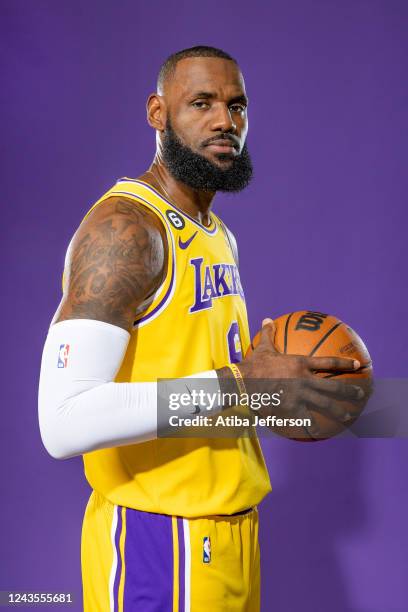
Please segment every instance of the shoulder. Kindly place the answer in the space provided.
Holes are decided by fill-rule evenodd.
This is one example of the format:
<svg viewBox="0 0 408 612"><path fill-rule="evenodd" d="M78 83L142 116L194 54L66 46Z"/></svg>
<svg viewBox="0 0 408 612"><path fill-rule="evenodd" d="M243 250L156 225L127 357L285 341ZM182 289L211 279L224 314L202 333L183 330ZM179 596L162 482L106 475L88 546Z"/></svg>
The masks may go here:
<svg viewBox="0 0 408 612"><path fill-rule="evenodd" d="M64 296L60 309L56 312L59 321L65 318L92 318L115 324L127 329L131 326L134 313L143 301L156 291L163 279L166 268L167 257L166 238L160 222L154 213L142 205L124 198L115 196L106 198L93 208L81 223L72 240L67 254L64 273Z"/></svg>
<svg viewBox="0 0 408 612"><path fill-rule="evenodd" d="M80 224L72 240L70 247L70 256L81 260L89 258L115 262L121 265L142 263L146 264L151 274L155 276L163 269L167 251L167 242L164 228L160 220L152 211L136 201L116 196L110 196L98 204Z"/></svg>
<svg viewBox="0 0 408 612"><path fill-rule="evenodd" d="M107 225L123 229L124 225L130 231L141 231L146 232L150 235L155 236L158 232L164 236L163 226L157 215L151 210L138 201L122 196L111 195L98 203L98 205L91 209L79 226L78 230L88 230L94 228L101 228Z"/></svg>

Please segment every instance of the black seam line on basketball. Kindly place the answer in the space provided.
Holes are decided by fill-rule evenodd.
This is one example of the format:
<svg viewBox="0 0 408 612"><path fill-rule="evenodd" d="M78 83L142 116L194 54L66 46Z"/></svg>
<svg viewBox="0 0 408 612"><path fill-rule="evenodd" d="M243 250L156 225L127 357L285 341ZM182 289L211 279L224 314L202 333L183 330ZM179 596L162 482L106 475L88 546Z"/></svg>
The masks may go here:
<svg viewBox="0 0 408 612"><path fill-rule="evenodd" d="M314 354L331 334L341 325L343 325L343 322L338 322L324 335L311 352L310 351L309 357L313 356Z"/></svg>
<svg viewBox="0 0 408 612"><path fill-rule="evenodd" d="M251 341L250 345L252 350L255 350L255 348L252 341Z"/></svg>
<svg viewBox="0 0 408 612"><path fill-rule="evenodd" d="M355 370L348 372L339 372L332 374L328 374L325 376L322 377L324 378L331 378L343 375L347 375L348 374L352 375L357 374L361 371L368 368L372 367L372 361L370 361L370 362L362 366L356 370Z"/></svg>
<svg viewBox="0 0 408 612"><path fill-rule="evenodd" d="M284 354L288 353L287 352L287 340L289 323L291 318L294 313L293 312L288 315L285 325L284 340Z"/></svg>

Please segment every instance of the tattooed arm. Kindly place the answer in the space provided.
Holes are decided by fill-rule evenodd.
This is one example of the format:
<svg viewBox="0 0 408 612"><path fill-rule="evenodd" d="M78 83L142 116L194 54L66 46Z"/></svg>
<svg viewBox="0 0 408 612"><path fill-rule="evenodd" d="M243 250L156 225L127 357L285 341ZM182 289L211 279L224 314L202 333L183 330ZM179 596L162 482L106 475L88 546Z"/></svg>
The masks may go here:
<svg viewBox="0 0 408 612"><path fill-rule="evenodd" d="M164 277L166 268L167 252L165 230L155 215L142 205L122 198L111 197L96 207L79 227L71 243L67 257L63 298L53 320L53 324L68 319L93 319L109 323L130 331L138 306L158 288Z"/></svg>
<svg viewBox="0 0 408 612"><path fill-rule="evenodd" d="M84 221L73 238L67 257L64 295L48 333L43 352L40 378L38 407L40 431L44 446L54 458L63 459L100 449L140 443L156 438L159 427L157 407L157 384L153 382L114 382L126 353L136 311L160 284L167 266L167 247L165 231L160 222L149 210L122 199L112 198L98 205ZM218 384L215 370L205 374Z"/></svg>
<svg viewBox="0 0 408 612"><path fill-rule="evenodd" d="M143 206L121 198L110 198L97 206L82 223L73 238L66 258L64 295L50 327L43 351L39 390L39 425L44 446L53 457L62 459L103 448L142 442L157 437L156 383L113 383L125 355L136 311L161 283L167 267L167 242L164 228L154 214Z"/></svg>

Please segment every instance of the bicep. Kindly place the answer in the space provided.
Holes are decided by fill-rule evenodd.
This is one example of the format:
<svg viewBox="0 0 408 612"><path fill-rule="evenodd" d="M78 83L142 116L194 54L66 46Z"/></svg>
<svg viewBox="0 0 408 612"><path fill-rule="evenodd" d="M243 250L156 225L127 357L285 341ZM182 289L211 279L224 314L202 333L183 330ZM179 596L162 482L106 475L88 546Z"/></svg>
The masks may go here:
<svg viewBox="0 0 408 612"><path fill-rule="evenodd" d="M127 330L131 329L136 309L160 284L164 273L166 260L165 237L159 221L153 218L153 214L142 206L121 198L111 198L98 206L81 224L72 241L68 250L64 274L64 296L52 323L68 319L95 319L116 325Z"/></svg>

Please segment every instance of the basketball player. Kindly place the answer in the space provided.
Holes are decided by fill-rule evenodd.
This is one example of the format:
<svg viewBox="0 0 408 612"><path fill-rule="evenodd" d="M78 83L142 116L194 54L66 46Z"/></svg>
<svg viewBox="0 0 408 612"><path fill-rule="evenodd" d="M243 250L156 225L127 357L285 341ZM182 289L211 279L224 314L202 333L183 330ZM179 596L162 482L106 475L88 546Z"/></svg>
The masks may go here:
<svg viewBox="0 0 408 612"><path fill-rule="evenodd" d="M86 477L92 488L83 523L81 547L84 611L197 612L260 611L260 567L257 506L272 488L257 437L225 438L158 438L157 409L157 378L208 379L217 387L228 384L240 391L251 378L303 378L303 392L311 403L325 408L332 382L313 377L313 370L351 370L359 365L347 359L298 357L278 354L273 345L273 321L266 319L260 344L248 359L242 358L250 342L246 309L240 280L235 238L210 208L216 191L241 191L250 181L252 168L247 146L247 98L243 77L235 60L223 51L210 47L193 47L170 56L160 70L157 89L147 100L147 120L156 133L157 152L149 169L137 179L122 178L100 198L83 219L68 248L64 276L63 297L52 322L44 348L39 393L39 418L43 443L51 455L59 459L83 454ZM357 392L347 385L347 397Z"/></svg>

